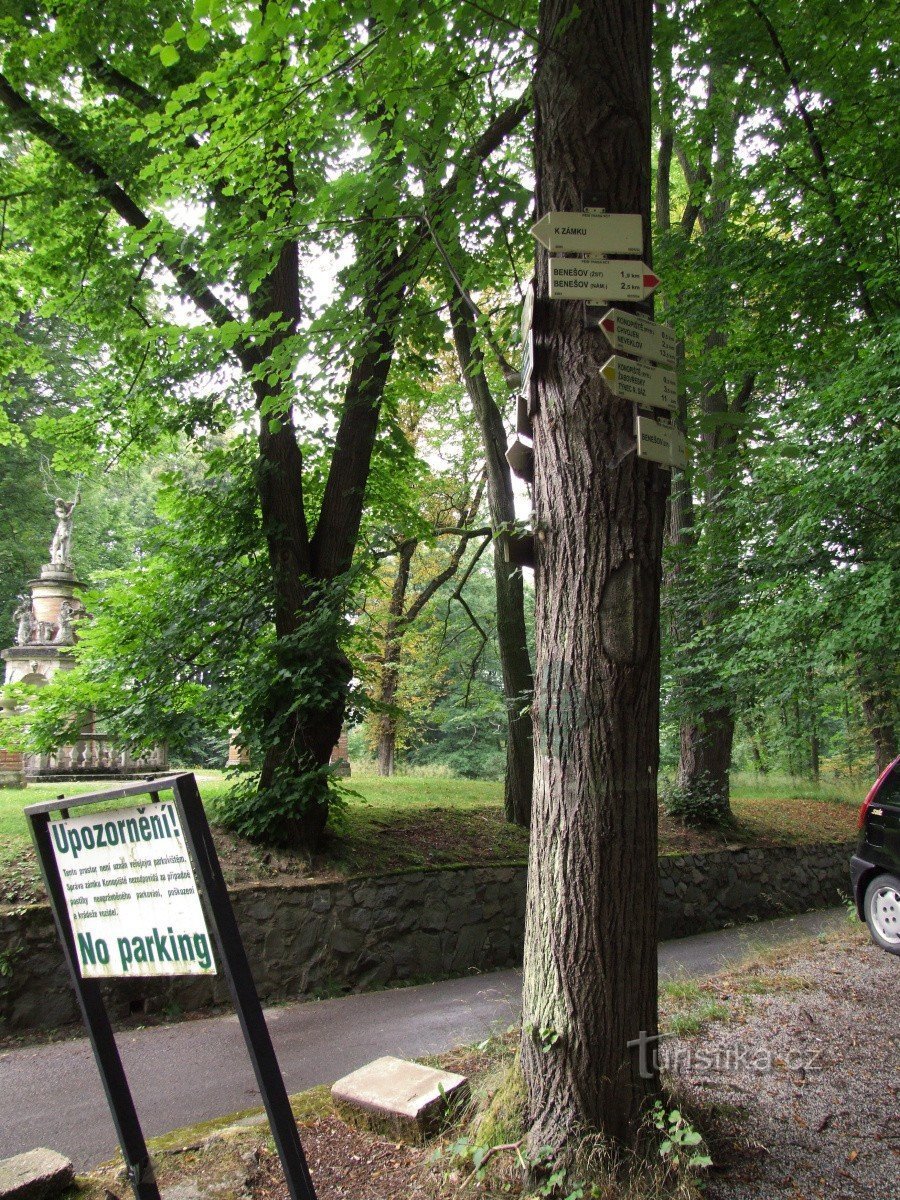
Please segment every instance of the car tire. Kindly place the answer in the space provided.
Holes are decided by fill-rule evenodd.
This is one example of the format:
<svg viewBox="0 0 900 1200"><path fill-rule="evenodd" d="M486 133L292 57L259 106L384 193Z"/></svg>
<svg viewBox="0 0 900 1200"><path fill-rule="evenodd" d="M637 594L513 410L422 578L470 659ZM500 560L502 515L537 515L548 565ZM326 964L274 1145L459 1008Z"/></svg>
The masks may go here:
<svg viewBox="0 0 900 1200"><path fill-rule="evenodd" d="M885 873L877 876L868 884L865 893L863 907L864 918L874 942L887 952L900 955L900 879L893 875Z"/></svg>

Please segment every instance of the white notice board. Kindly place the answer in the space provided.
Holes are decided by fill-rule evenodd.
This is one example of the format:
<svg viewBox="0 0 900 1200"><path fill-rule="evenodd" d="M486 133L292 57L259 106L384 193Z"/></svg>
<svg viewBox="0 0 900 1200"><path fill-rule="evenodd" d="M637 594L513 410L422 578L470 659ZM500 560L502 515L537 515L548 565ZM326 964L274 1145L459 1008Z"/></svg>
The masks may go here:
<svg viewBox="0 0 900 1200"><path fill-rule="evenodd" d="M210 938L194 874L174 804L156 803L50 822L51 839L71 922L81 977L142 977L216 974Z"/></svg>

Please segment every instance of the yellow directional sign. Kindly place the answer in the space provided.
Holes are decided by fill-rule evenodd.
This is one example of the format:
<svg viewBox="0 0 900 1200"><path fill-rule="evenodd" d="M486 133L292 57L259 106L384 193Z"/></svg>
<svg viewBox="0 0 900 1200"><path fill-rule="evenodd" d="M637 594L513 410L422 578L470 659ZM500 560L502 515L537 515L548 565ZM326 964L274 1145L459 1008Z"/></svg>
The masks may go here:
<svg viewBox="0 0 900 1200"><path fill-rule="evenodd" d="M636 314L627 313L615 308L610 308L593 319L588 315L590 321L596 320L601 330L613 349L651 360L667 367L674 367L676 363L676 337L673 329L668 325L655 323Z"/></svg>
<svg viewBox="0 0 900 1200"><path fill-rule="evenodd" d="M543 216L531 229L531 234L551 252L575 252L601 254L630 254L639 255L643 253L642 220L641 215L595 212L551 212Z"/></svg>
<svg viewBox="0 0 900 1200"><path fill-rule="evenodd" d="M687 462L686 445L684 435L674 427L663 425L647 417L637 415L635 421L635 429L637 440L637 456L652 461L669 468L673 467L684 468Z"/></svg>
<svg viewBox="0 0 900 1200"><path fill-rule="evenodd" d="M619 300L636 302L644 300L659 285L660 279L642 261L619 259L595 262L570 258L550 258L549 263L549 294L552 299L567 299L584 300L596 304Z"/></svg>
<svg viewBox="0 0 900 1200"><path fill-rule="evenodd" d="M673 413L677 407L677 377L675 372L657 367L644 365L618 355L613 355L604 364L600 372L610 389L615 395L640 405L664 409Z"/></svg>

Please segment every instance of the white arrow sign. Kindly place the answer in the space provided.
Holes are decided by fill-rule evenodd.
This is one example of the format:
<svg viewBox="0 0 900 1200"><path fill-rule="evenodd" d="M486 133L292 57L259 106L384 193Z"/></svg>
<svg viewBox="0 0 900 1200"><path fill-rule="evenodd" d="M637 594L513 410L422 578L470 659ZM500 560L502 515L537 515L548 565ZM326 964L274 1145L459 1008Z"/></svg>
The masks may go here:
<svg viewBox="0 0 900 1200"><path fill-rule="evenodd" d="M535 301L535 284L533 278L529 283L524 297L520 325L521 340L524 342L532 325Z"/></svg>
<svg viewBox="0 0 900 1200"><path fill-rule="evenodd" d="M568 258L550 258L549 296L554 299L572 299L600 303L617 300L640 301L646 298L661 281L643 262L611 259L605 262L593 262Z"/></svg>
<svg viewBox="0 0 900 1200"><path fill-rule="evenodd" d="M531 234L552 253L573 251L598 254L643 254L642 217L636 214L553 212L545 215L531 228Z"/></svg>
<svg viewBox="0 0 900 1200"><path fill-rule="evenodd" d="M685 468L687 460L685 439L680 431L672 427L663 425L647 417L637 415L635 422L635 430L637 438L637 453L639 457L655 462L663 466Z"/></svg>
<svg viewBox="0 0 900 1200"><path fill-rule="evenodd" d="M655 323L635 314L626 313L615 308L609 308L598 317L599 327L614 350L618 350L657 362L668 367L676 366L676 339L674 331L670 326Z"/></svg>
<svg viewBox="0 0 900 1200"><path fill-rule="evenodd" d="M600 372L612 392L619 397L641 405L660 408L673 412L677 407L677 377L675 372L661 368L643 365L614 354L604 364Z"/></svg>
<svg viewBox="0 0 900 1200"><path fill-rule="evenodd" d="M523 392L527 392L531 381L534 364L534 335L530 330L524 341L522 353L522 360L520 378L520 387Z"/></svg>

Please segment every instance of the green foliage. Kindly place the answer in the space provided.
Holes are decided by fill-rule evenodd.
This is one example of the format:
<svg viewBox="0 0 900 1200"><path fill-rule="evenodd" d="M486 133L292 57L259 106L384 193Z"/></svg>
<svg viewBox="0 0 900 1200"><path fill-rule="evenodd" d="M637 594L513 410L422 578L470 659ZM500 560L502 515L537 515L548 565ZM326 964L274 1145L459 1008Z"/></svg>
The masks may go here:
<svg viewBox="0 0 900 1200"><path fill-rule="evenodd" d="M689 786L680 785L672 779L665 779L660 789L660 799L666 814L686 825L700 828L716 827L731 823L730 814L723 810L722 797L716 785L707 777L701 777Z"/></svg>
<svg viewBox="0 0 900 1200"><path fill-rule="evenodd" d="M294 634L277 639L271 631L261 637L252 653L242 662L242 687L236 717L241 743L249 749L251 762L260 762L269 749L296 738L296 731L311 727L321 712L340 711L347 680L332 650L344 631L345 580L335 586L316 585L309 588L308 616ZM256 773L252 771L240 780L216 809L220 822L246 838L274 845L295 844L295 822L322 803L337 816L344 802L329 764L318 765L310 752L283 758L260 791Z"/></svg>
<svg viewBox="0 0 900 1200"><path fill-rule="evenodd" d="M660 126L672 135L675 153L666 216L655 263L666 283L660 298L684 345L685 422L693 453L690 471L675 479L676 491L689 490L688 519L667 555L664 757L673 762L677 722L717 708L740 718L738 751L744 763L812 772L815 755L871 760L873 715L862 712L862 695L896 696L896 629L890 597L897 593L897 305L892 153L883 154L883 136L895 101L883 81L891 74L887 14L865 5L788 5L777 2L741 8L715 3L690 11L691 35L686 35L680 12L659 13ZM879 717L886 726L897 719L896 703L884 702Z"/></svg>
<svg viewBox="0 0 900 1200"><path fill-rule="evenodd" d="M712 1160L707 1151L701 1134L691 1126L686 1117L677 1109L667 1111L661 1102L657 1101L654 1105L651 1114L651 1121L656 1130L662 1135L659 1146L659 1155L676 1175L712 1166Z"/></svg>

